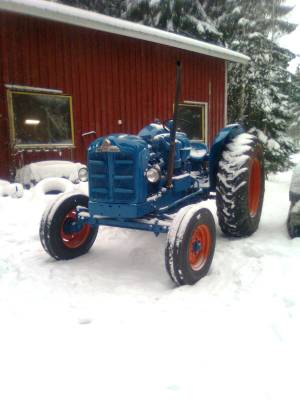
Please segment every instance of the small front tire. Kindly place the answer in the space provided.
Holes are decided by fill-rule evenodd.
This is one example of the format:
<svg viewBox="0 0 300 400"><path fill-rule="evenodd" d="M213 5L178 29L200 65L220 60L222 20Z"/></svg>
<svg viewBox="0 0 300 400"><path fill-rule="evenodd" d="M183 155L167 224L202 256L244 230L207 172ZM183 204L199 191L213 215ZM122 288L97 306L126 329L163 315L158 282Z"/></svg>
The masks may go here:
<svg viewBox="0 0 300 400"><path fill-rule="evenodd" d="M55 202L50 205L45 211L42 218L40 226L40 239L43 247L47 253L57 260L68 260L82 255L88 252L97 237L98 230L98 226L93 226L86 224L79 224L77 220L76 206L88 207L88 197L82 194L67 193L58 197Z"/></svg>
<svg viewBox="0 0 300 400"><path fill-rule="evenodd" d="M188 209L182 209L175 218L168 234L165 256L166 268L172 280L178 285L183 285L187 284L192 285L197 282L208 273L214 255L216 236L216 231L214 219L210 211L204 208L196 210L194 206Z"/></svg>

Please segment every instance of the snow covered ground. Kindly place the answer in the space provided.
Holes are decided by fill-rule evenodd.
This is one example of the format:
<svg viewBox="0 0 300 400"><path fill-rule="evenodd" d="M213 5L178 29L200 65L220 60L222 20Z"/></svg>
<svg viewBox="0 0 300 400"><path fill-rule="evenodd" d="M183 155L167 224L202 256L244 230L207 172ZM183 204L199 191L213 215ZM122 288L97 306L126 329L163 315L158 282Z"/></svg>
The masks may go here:
<svg viewBox="0 0 300 400"><path fill-rule="evenodd" d="M55 262L43 250L39 241L38 229L42 212L51 198L27 190L23 199L0 198L0 398L4 400L18 399L43 400L145 399L266 400L299 399L300 329L300 239L289 240L285 224L289 206L288 195L291 171L270 177L266 185L265 201L260 229L250 238L235 240L224 237L218 227L215 257L209 275L192 287L175 288L164 269L165 235L155 238L153 234L108 228L103 228L89 254L69 262ZM211 209L215 216L215 203L211 201L202 204Z"/></svg>

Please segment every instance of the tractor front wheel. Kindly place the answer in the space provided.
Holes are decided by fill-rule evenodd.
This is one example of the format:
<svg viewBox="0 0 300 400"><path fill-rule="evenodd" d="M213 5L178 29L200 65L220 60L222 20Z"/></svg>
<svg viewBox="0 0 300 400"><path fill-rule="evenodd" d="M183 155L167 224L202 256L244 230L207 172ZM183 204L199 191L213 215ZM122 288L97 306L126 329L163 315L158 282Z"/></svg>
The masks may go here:
<svg viewBox="0 0 300 400"><path fill-rule="evenodd" d="M88 197L82 194L66 193L61 196L44 211L40 226L40 238L42 245L46 252L54 258L60 260L65 260L74 258L83 255L90 249L94 242L98 232L98 228L78 221L76 207L81 206L88 207Z"/></svg>
<svg viewBox="0 0 300 400"><path fill-rule="evenodd" d="M167 271L172 279L177 285L194 284L207 274L213 259L216 237L216 231L214 219L210 211L204 208L200 209L192 207L187 209L182 209L175 218L168 234L165 256Z"/></svg>

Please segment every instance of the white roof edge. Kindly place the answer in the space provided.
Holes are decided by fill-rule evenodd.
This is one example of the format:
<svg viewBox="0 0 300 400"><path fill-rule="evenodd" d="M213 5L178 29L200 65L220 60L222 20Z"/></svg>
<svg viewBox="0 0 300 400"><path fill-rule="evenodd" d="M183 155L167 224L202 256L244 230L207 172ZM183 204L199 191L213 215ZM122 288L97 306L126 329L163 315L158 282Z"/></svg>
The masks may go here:
<svg viewBox="0 0 300 400"><path fill-rule="evenodd" d="M0 0L0 10L4 10L64 23L68 24L116 34L174 47L230 61L246 64L250 59L246 56L238 52L234 51L215 45L158 29L93 12L49 1L39 0Z"/></svg>

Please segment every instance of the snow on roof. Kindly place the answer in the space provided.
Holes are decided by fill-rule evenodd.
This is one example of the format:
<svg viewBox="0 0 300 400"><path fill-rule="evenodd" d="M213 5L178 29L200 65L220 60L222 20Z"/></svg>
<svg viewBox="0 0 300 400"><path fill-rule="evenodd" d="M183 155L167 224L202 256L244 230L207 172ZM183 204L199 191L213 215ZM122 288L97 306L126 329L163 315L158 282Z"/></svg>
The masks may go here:
<svg viewBox="0 0 300 400"><path fill-rule="evenodd" d="M0 0L0 10L4 10L69 24L134 38L165 45L190 51L234 62L245 63L249 62L249 57L237 52L215 45L194 39L139 24L111 17L101 14L72 7L49 1L39 0Z"/></svg>

